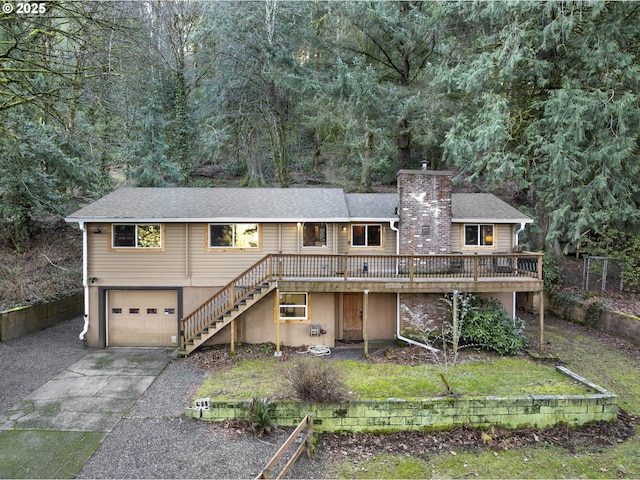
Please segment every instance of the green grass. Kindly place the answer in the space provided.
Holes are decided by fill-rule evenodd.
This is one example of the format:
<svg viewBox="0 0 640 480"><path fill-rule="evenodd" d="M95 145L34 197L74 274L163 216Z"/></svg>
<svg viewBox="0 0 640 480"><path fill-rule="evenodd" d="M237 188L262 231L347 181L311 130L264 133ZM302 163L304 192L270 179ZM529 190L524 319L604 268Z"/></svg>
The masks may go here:
<svg viewBox="0 0 640 480"><path fill-rule="evenodd" d="M621 444L594 447L589 451L571 452L564 448L547 445L525 448L477 453L458 451L434 455L427 460L396 455L376 455L355 461L349 457L328 465L321 476L325 478L347 478L354 479L377 478L384 479L405 478L409 479L434 478L640 478L640 427L636 427L636 436ZM616 349L602 343L595 337L567 331L559 326L547 326L545 330L545 340L550 342L552 350L559 354L561 360L569 369L618 395L620 407L634 415L640 415L640 370L634 361ZM501 373L497 370L487 377L481 376L493 385L498 384ZM535 390L544 380L532 376L528 387ZM511 384L512 376L505 377ZM532 335L537 334L532 327Z"/></svg>
<svg viewBox="0 0 640 480"><path fill-rule="evenodd" d="M635 437L625 443L614 448L604 448L599 452L572 453L564 449L544 445L536 448L505 450L497 452L489 451L480 453L446 452L425 460L415 457L381 454L359 459L349 458L331 465L324 473L324 478L366 479L373 478L385 479L462 478L600 478L640 478L640 439Z"/></svg>
<svg viewBox="0 0 640 480"><path fill-rule="evenodd" d="M209 397L221 400L235 399L239 400L270 396L272 397L280 391L277 383L279 367L277 360L266 360L244 360L237 362L234 366L215 373L208 377L198 391L195 397Z"/></svg>
<svg viewBox="0 0 640 480"><path fill-rule="evenodd" d="M106 433L43 431L0 431L0 478L74 478L99 445Z"/></svg>
<svg viewBox="0 0 640 480"><path fill-rule="evenodd" d="M586 389L555 370L553 366L540 364L521 358L501 358L493 361L462 363L448 369L447 373L456 394L478 396L503 396L542 395L585 395ZM407 366L392 364L372 364L352 360L334 362L335 367L343 374L346 385L353 398L368 400L395 398L423 398L443 395L446 391L439 377L440 366ZM283 398L289 395L284 384L287 368L287 364L275 359L267 360L243 360L230 367L209 376L197 393L195 397L209 397L220 400L245 400L260 397Z"/></svg>

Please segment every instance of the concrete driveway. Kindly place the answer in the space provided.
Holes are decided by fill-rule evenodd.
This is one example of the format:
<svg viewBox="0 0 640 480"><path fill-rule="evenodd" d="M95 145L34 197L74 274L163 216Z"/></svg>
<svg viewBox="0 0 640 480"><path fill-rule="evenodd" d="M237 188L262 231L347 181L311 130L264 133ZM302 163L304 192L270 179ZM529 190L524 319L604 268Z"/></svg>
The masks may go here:
<svg viewBox="0 0 640 480"><path fill-rule="evenodd" d="M100 444L105 437L133 408L139 398L165 368L170 360L171 351L167 349L137 348L112 348L92 351L57 375L0 415L0 478L61 478L73 476Z"/></svg>

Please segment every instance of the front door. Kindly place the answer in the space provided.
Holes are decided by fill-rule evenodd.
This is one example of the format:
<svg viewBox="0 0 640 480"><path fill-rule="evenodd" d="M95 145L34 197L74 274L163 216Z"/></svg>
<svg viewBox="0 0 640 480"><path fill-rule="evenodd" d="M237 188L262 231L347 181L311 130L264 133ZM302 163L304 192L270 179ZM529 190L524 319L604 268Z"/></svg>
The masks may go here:
<svg viewBox="0 0 640 480"><path fill-rule="evenodd" d="M363 340L363 293L343 293L343 338L345 341L354 340Z"/></svg>

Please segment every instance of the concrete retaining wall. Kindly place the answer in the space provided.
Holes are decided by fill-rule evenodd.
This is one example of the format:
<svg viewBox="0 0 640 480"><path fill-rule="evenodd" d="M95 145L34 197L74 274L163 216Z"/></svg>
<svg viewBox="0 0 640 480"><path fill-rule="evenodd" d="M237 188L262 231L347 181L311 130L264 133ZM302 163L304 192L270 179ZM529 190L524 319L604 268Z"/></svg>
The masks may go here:
<svg viewBox="0 0 640 480"><path fill-rule="evenodd" d="M640 317L612 311L602 310L596 318L589 318L588 311L591 302L588 300L574 299L570 302L560 300L551 295L549 307L549 311L560 318L601 330L607 333L630 341L640 345Z"/></svg>
<svg viewBox="0 0 640 480"><path fill-rule="evenodd" d="M451 429L455 427L468 426L479 428L498 426L512 429L530 427L544 428L559 424L575 426L601 421L616 422L618 407L618 397L561 367L557 368L595 392L584 395L558 396L544 395L508 398L488 397L451 397L416 400L391 399L384 401L355 401L342 404L323 404L289 401L276 402L273 417L280 426L295 426L309 413L314 416L314 430L321 432L365 432L388 433L406 430L434 431ZM200 408L190 407L185 411L188 416L214 422L235 419L248 419L251 401L211 402L207 399L199 399Z"/></svg>
<svg viewBox="0 0 640 480"><path fill-rule="evenodd" d="M78 316L83 315L84 295L77 295L53 302L39 305L25 307L21 307L3 312L0 312L0 341L4 341L20 337L43 329Z"/></svg>

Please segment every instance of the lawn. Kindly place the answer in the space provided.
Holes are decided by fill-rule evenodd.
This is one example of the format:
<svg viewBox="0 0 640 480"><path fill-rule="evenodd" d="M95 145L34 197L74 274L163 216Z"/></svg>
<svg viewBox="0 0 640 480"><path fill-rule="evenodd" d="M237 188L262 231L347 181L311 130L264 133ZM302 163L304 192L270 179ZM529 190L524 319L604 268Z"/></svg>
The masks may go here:
<svg viewBox="0 0 640 480"><path fill-rule="evenodd" d="M491 360L461 363L447 368L446 373L456 395L487 396L562 395L581 395L587 393L585 387L556 371L554 366L537 363L521 357L517 358L498 358ZM446 391L439 375L445 369L436 365L407 366L388 363L374 364L353 360L333 361L336 372L341 374L352 399L369 400L393 398L411 399L442 396ZM292 362L283 362L276 359L246 359L209 376L197 393L196 397L209 397L213 400L244 400L256 397L287 398L291 396L285 381L291 369ZM317 359L323 363L329 360Z"/></svg>
<svg viewBox="0 0 640 480"><path fill-rule="evenodd" d="M427 478L640 478L640 428L635 426L636 435L625 442L612 444L601 444L595 440L589 448L577 450L550 445L540 442L539 446L496 450L488 449L479 453L460 450L447 450L426 459L414 456L381 454L361 458L347 456L325 462L321 478L349 478L354 479L377 478L385 479L398 478L416 479ZM619 406L634 416L640 415L640 372L636 346L626 350L618 348L615 340L607 339L602 334L560 321L547 319L545 338L553 350L560 355L561 360L569 369L619 396ZM530 330L535 334L535 326Z"/></svg>

